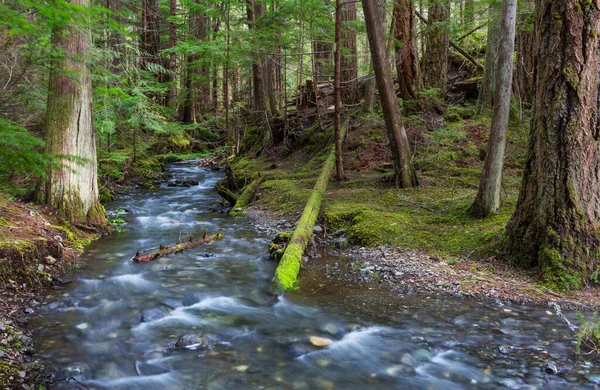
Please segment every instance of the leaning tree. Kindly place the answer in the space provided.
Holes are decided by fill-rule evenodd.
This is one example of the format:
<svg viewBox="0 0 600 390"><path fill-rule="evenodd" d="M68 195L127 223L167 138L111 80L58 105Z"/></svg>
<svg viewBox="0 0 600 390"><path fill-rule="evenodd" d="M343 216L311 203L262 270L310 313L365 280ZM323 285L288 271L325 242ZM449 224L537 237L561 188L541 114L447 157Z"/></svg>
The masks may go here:
<svg viewBox="0 0 600 390"><path fill-rule="evenodd" d="M67 26L56 27L53 33L53 44L57 53L52 65L49 83L45 134L46 144L46 151L50 154L62 156L62 163L51 168L46 178L38 187L36 198L38 202L48 204L56 208L64 217L73 222L100 225L105 225L104 211L99 201L97 178L96 145L92 113L92 84L90 71L87 65L90 54L91 33L87 26L71 24ZM71 0L71 4L83 14L90 3L89 0Z"/></svg>
<svg viewBox="0 0 600 390"><path fill-rule="evenodd" d="M509 249L523 265L539 268L547 284L555 288L564 289L578 288L593 280L597 280L599 267L598 234L600 219L600 125L599 116L600 56L600 1L537 0L534 23L535 49L535 93L529 147L517 209L507 227Z"/></svg>

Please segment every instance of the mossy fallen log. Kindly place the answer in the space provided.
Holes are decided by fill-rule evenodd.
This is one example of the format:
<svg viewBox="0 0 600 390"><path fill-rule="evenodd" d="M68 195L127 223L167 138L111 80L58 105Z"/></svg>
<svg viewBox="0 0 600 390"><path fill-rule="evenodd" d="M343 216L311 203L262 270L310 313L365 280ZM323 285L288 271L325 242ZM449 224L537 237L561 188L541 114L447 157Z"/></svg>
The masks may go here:
<svg viewBox="0 0 600 390"><path fill-rule="evenodd" d="M248 206L252 202L261 183L263 182L264 178L263 176L259 176L258 178L246 186L243 191L237 199L235 204L230 211L230 215L236 216L245 214L245 212L240 210Z"/></svg>
<svg viewBox="0 0 600 390"><path fill-rule="evenodd" d="M218 189L218 194L228 202L232 206L233 206L237 203L238 197L238 196L227 188L225 186L221 185Z"/></svg>
<svg viewBox="0 0 600 390"><path fill-rule="evenodd" d="M297 280L301 265L302 256L310 241L315 224L320 211L321 205L326 192L329 180L335 166L335 147L332 147L331 153L327 159L315 184L306 205L303 213L292 235L276 270L273 280L275 287L278 291L287 291L292 289L296 286ZM346 124L341 129L340 137L343 142L346 130Z"/></svg>
<svg viewBox="0 0 600 390"><path fill-rule="evenodd" d="M160 245L159 247L137 252L136 254L132 259L133 262L146 262L154 260L164 256L181 252L185 250L204 245L216 240L220 240L223 236L220 232L212 236L206 236L205 232L201 240L193 241L191 236L188 242L175 244L176 245L168 246ZM146 254L142 253L157 249L156 251Z"/></svg>

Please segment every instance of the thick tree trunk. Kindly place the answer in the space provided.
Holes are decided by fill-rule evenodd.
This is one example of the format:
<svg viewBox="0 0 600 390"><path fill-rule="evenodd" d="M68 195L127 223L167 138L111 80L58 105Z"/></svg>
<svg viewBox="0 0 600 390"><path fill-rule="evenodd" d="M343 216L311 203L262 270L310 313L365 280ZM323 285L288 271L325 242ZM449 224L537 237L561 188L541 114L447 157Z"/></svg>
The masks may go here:
<svg viewBox="0 0 600 390"><path fill-rule="evenodd" d="M414 5L412 0L394 0L395 37L395 60L399 87L400 97L405 100L413 100L417 98L417 93L422 87L422 83L420 79L416 39L416 22Z"/></svg>
<svg viewBox="0 0 600 390"><path fill-rule="evenodd" d="M516 23L517 0L504 0L500 30L500 40L498 50L498 63L495 99L496 104L494 105L487 154L477 196L471 208L471 213L476 217L482 218L497 211L500 206L500 194L507 136L512 90L512 84L514 53L514 46Z"/></svg>
<svg viewBox="0 0 600 390"><path fill-rule="evenodd" d="M357 15L357 2L347 2L341 5L341 48L341 63L340 67L341 87L343 92L342 97L342 101L347 104L355 104L359 102L361 98L360 94L358 78L357 34L355 28L352 24L356 21Z"/></svg>
<svg viewBox="0 0 600 390"><path fill-rule="evenodd" d="M80 161L62 160L63 169L51 168L47 178L39 185L36 196L36 201L55 207L64 217L72 222L101 226L105 226L105 214L99 200L97 177L96 146L92 112L92 83L88 64L91 46L91 32L83 27L56 28L53 34L52 42L60 56L54 59L50 74L45 135L47 153L56 155L69 156ZM90 0L72 0L71 4L83 7L89 7Z"/></svg>
<svg viewBox="0 0 600 390"><path fill-rule="evenodd" d="M490 5L489 12L489 19L486 52L484 73L481 84L476 111L480 113L492 108L494 100L498 66L498 59L499 57L498 50L500 39L500 19L502 7L501 3L497 2Z"/></svg>
<svg viewBox="0 0 600 390"><path fill-rule="evenodd" d="M341 51L342 17L342 7L341 0L336 0L335 19L335 39L334 66L334 109L335 107L334 120L335 150L335 163L336 179L339 181L344 180L343 155L342 147L341 128L342 91L341 89L342 55Z"/></svg>
<svg viewBox="0 0 600 390"><path fill-rule="evenodd" d="M417 186L418 182L415 170L412 164L410 147L405 129L400 115L398 103L394 89L393 79L381 21L377 4L377 0L363 0L362 2L373 65L377 82L386 129L392 154L396 185L403 188Z"/></svg>
<svg viewBox="0 0 600 390"><path fill-rule="evenodd" d="M534 34L537 38L535 46L535 93L528 155L524 169L522 186L516 210L507 228L509 248L522 265L538 268L548 286L560 289L578 288L595 279L599 272L598 251L598 232L600 221L600 146L599 122L600 48L597 33L600 29L600 12L598 2L581 2L558 0L540 0L535 3Z"/></svg>
<svg viewBox="0 0 600 390"><path fill-rule="evenodd" d="M519 12L519 18L518 23L519 29L517 33L516 44L516 58L517 64L515 71L513 89L516 98L527 103L532 103L533 97L533 88L534 82L533 78L534 70L533 66L534 60L534 56L531 49L534 44L534 37L533 32L527 21L533 12L534 5L532 0L526 0L522 11Z"/></svg>
<svg viewBox="0 0 600 390"><path fill-rule="evenodd" d="M438 88L442 97L446 96L447 89L448 57L449 46L448 23L450 12L450 0L429 0L429 4L428 19L429 23L427 27L426 38L426 47L423 56L423 79L425 88Z"/></svg>

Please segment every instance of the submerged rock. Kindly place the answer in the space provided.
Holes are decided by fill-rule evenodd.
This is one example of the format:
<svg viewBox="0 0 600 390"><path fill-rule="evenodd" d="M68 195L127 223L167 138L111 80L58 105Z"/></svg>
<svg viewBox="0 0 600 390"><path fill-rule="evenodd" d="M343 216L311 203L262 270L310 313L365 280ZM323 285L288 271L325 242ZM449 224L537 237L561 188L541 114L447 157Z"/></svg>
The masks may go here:
<svg viewBox="0 0 600 390"><path fill-rule="evenodd" d="M411 354L415 361L420 362L427 362L431 360L431 356L430 352L424 349L420 349L413 351L412 354Z"/></svg>
<svg viewBox="0 0 600 390"><path fill-rule="evenodd" d="M310 336L309 339L310 343L315 346L320 347L325 347L331 345L334 341L328 338L316 336Z"/></svg>
<svg viewBox="0 0 600 390"><path fill-rule="evenodd" d="M185 335L176 342L174 346L177 348L183 348L194 347L206 349L211 349L212 345L206 336L202 335L193 334L191 335Z"/></svg>

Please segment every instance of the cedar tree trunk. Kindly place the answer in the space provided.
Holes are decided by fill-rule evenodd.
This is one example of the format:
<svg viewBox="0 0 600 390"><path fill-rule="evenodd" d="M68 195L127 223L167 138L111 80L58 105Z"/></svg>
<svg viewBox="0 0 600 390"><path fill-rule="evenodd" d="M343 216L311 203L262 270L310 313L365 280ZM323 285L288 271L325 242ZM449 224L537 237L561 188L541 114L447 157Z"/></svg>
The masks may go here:
<svg viewBox="0 0 600 390"><path fill-rule="evenodd" d="M99 200L97 177L96 144L92 113L92 84L90 72L87 64L91 47L91 32L83 27L68 26L54 29L52 40L53 45L60 56L55 57L50 74L45 135L47 153L72 157L79 161L62 159L62 168L52 167L47 178L37 187L36 200L40 203L48 204L54 207L67 219L72 222L102 226L106 225L104 211ZM83 7L89 7L90 0L72 0L71 4Z"/></svg>
<svg viewBox="0 0 600 390"><path fill-rule="evenodd" d="M405 100L412 100L416 99L418 90L422 88L420 80L417 49L415 35L416 37L415 9L412 0L394 0L395 35L395 59L400 93L400 97Z"/></svg>
<svg viewBox="0 0 600 390"><path fill-rule="evenodd" d="M522 185L516 210L507 228L509 248L522 265L538 268L548 286L560 289L578 288L598 278L598 231L600 220L600 148L599 117L600 47L597 33L600 29L600 13L598 0L587 2L556 0L537 0L534 21L535 48L535 91L528 157L525 164Z"/></svg>

